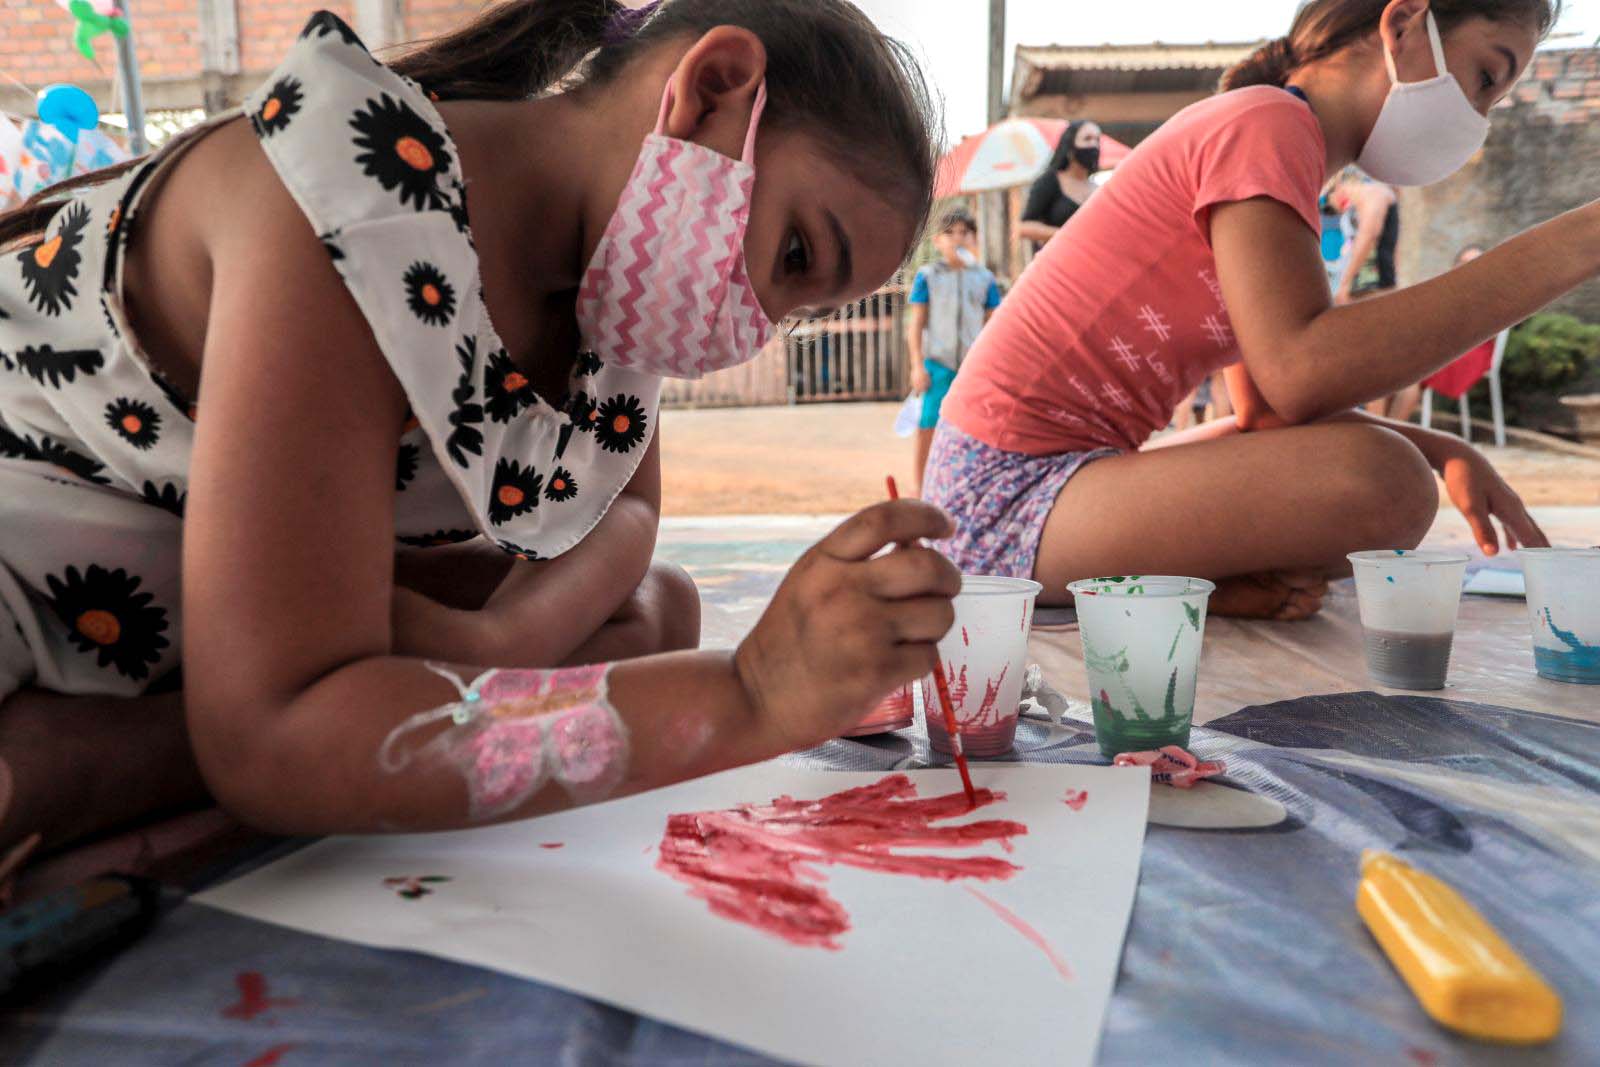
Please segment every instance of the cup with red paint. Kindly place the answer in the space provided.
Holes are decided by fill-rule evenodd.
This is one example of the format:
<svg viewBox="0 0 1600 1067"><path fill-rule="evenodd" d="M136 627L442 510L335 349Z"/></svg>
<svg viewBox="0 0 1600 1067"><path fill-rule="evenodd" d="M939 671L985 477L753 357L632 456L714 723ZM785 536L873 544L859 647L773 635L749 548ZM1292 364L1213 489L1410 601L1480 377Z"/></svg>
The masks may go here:
<svg viewBox="0 0 1600 1067"><path fill-rule="evenodd" d="M998 757L1012 749L1026 665L1027 643L1036 597L1044 587L1029 579L964 575L960 593L954 598L955 624L938 646L965 755L976 758ZM934 678L923 678L921 685L929 743L934 753L953 755L953 745L941 713Z"/></svg>
<svg viewBox="0 0 1600 1067"><path fill-rule="evenodd" d="M885 696L857 726L840 735L846 738L870 736L895 731L910 726L914 723L914 706L910 683L898 687Z"/></svg>

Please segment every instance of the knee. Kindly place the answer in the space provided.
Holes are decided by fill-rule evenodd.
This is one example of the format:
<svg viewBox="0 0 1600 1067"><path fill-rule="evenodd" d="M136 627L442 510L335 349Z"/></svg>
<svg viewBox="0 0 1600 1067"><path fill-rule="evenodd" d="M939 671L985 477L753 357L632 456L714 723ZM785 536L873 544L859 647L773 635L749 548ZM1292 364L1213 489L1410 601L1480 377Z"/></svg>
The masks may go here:
<svg viewBox="0 0 1600 1067"><path fill-rule="evenodd" d="M678 651L697 648L700 640L701 606L697 588L692 578L681 566L657 560L652 563L638 594L642 614L650 623L656 652Z"/></svg>
<svg viewBox="0 0 1600 1067"><path fill-rule="evenodd" d="M1437 518L1439 496L1434 474L1420 450L1402 435L1381 426L1355 424L1341 427L1346 440L1343 490L1349 502L1344 512L1351 524L1351 532L1362 549L1415 547L1423 540Z"/></svg>

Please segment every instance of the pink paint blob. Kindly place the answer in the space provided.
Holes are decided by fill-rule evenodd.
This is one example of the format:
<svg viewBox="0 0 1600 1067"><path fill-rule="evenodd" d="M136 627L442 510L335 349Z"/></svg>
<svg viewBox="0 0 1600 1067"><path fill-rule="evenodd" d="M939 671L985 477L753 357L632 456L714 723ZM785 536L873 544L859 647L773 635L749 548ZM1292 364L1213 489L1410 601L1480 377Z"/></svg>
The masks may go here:
<svg viewBox="0 0 1600 1067"><path fill-rule="evenodd" d="M1011 910L975 888L967 886L966 891L987 906L994 914L1020 934L1043 953L1052 966L1063 979L1069 982L1076 981L1075 972L1054 946L1037 930Z"/></svg>
<svg viewBox="0 0 1600 1067"><path fill-rule="evenodd" d="M545 842L540 844L540 848L548 850L554 850L564 848L564 842Z"/></svg>
<svg viewBox="0 0 1600 1067"><path fill-rule="evenodd" d="M529 715L564 709L596 701L609 666L604 664L554 670L542 669L504 669L495 671L476 689L480 700L497 715Z"/></svg>
<svg viewBox="0 0 1600 1067"><path fill-rule="evenodd" d="M551 729L551 743L555 760L555 777L569 788L587 792L608 791L620 781L625 771L627 743L620 720L608 706L594 705L571 712L559 718Z"/></svg>
<svg viewBox="0 0 1600 1067"><path fill-rule="evenodd" d="M1064 798L1065 805L1075 812L1081 811L1089 799L1089 794L1087 790L1067 789Z"/></svg>
<svg viewBox="0 0 1600 1067"><path fill-rule="evenodd" d="M462 753L472 815L476 818L487 818L510 811L532 796L545 781L543 734L537 719L492 720L468 740Z"/></svg>
<svg viewBox="0 0 1600 1067"><path fill-rule="evenodd" d="M670 815L659 849L658 869L689 885L691 895L705 901L714 915L745 924L799 946L840 949L839 937L851 928L844 907L827 892L819 866L839 864L884 873L952 881L960 879L1004 880L1022 869L1003 859L987 856L903 855L894 850L911 847L963 848L997 842L1009 848L1011 838L1028 832L1024 824L1004 819L935 827L934 823L972 811L963 792L922 799L908 776L896 773L877 782L812 801L780 797L764 805L749 804L726 810ZM1002 801L1005 794L979 788L976 808Z"/></svg>

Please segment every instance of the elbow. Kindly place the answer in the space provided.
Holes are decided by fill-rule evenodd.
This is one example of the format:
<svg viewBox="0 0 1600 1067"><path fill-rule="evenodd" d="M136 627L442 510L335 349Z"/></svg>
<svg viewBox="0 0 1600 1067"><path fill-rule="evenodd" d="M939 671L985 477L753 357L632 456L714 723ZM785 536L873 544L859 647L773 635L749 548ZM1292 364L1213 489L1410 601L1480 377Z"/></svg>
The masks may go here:
<svg viewBox="0 0 1600 1067"><path fill-rule="evenodd" d="M187 719L191 743L199 771L214 800L228 815L250 829L272 834L292 834L305 828L286 824L282 784L299 776L279 767L283 760L273 724L281 721L288 708L268 707L261 701L231 701L226 698L198 696L192 692L187 697Z"/></svg>

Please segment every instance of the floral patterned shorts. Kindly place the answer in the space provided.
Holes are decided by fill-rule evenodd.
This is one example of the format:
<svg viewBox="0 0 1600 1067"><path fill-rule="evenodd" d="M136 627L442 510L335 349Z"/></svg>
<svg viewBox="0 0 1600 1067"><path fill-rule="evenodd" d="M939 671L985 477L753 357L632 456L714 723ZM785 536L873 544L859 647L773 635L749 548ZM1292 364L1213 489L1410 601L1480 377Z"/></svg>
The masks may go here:
<svg viewBox="0 0 1600 1067"><path fill-rule="evenodd" d="M1121 454L1119 449L1107 448L1047 455L1031 455L998 449L969 436L946 421L940 424L934 436L924 480L923 498L947 511L957 523L956 535L937 546L966 574L1031 578L1045 523L1063 486L1080 469L1092 460Z"/></svg>

